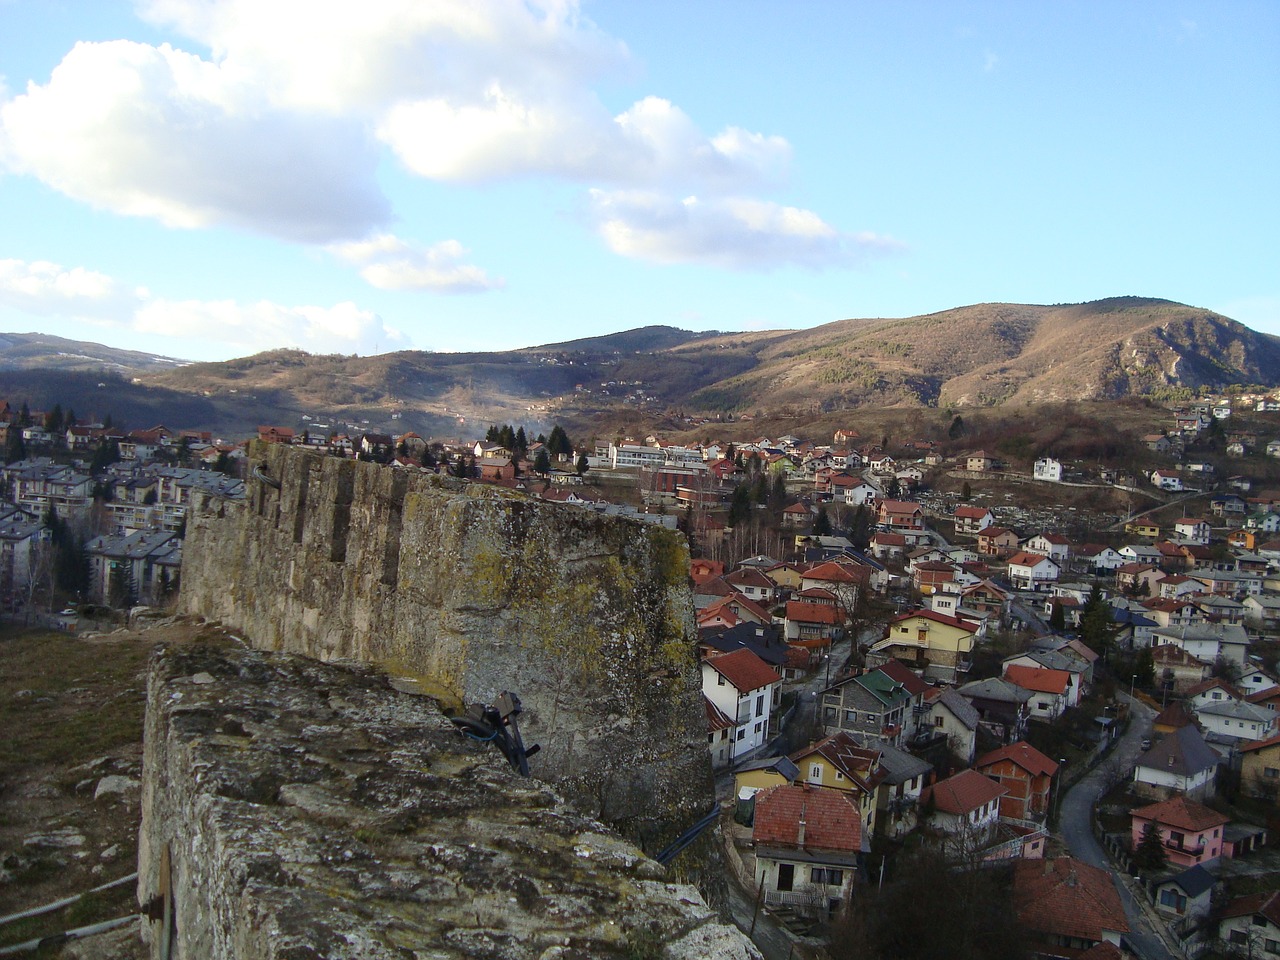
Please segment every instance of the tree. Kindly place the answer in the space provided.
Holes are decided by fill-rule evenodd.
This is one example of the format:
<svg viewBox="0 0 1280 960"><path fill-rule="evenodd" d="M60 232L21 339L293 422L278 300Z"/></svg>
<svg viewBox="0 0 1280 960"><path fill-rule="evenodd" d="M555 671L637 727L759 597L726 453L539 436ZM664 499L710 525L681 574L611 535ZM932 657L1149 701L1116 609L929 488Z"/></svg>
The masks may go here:
<svg viewBox="0 0 1280 960"><path fill-rule="evenodd" d="M14 424L10 424L6 437L4 460L7 465L27 458L21 429Z"/></svg>
<svg viewBox="0 0 1280 960"><path fill-rule="evenodd" d="M61 433L64 427L63 416L63 411L60 403L55 403L52 409L46 414L43 426L46 432L52 434Z"/></svg>
<svg viewBox="0 0 1280 960"><path fill-rule="evenodd" d="M734 489L731 499L728 520L728 525L735 528L751 517L752 508L749 485L741 482Z"/></svg>
<svg viewBox="0 0 1280 960"><path fill-rule="evenodd" d="M579 454L575 467L577 474L580 476L584 475L589 470L589 462L585 451Z"/></svg>
<svg viewBox="0 0 1280 960"><path fill-rule="evenodd" d="M526 435L523 425L517 431L514 438L514 451L517 456L522 457L527 454L528 448L528 444Z"/></svg>
<svg viewBox="0 0 1280 960"><path fill-rule="evenodd" d="M109 441L100 441L95 447L90 462L89 469L90 475L96 475L101 473L110 465L120 460L119 443L113 439Z"/></svg>
<svg viewBox="0 0 1280 960"><path fill-rule="evenodd" d="M1117 628L1112 618L1111 607L1102 597L1100 588L1096 583L1092 588L1089 596L1082 608L1080 626L1080 637L1086 644L1103 658L1104 662L1109 661L1109 654L1117 633Z"/></svg>
<svg viewBox="0 0 1280 960"><path fill-rule="evenodd" d="M535 457L534 468L535 472L545 475L549 473L551 468L550 458L545 446L539 449Z"/></svg>
<svg viewBox="0 0 1280 960"><path fill-rule="evenodd" d="M972 489L970 484L967 480L963 482L961 492L961 499L966 502L970 501L972 496Z"/></svg>
<svg viewBox="0 0 1280 960"><path fill-rule="evenodd" d="M1148 822L1144 827L1139 843L1132 854L1135 865L1144 870L1151 872L1156 872L1162 869L1167 865L1168 859L1160 832L1154 823Z"/></svg>
<svg viewBox="0 0 1280 960"><path fill-rule="evenodd" d="M831 522L824 503L819 508L813 524L813 534L816 536L830 536L832 529Z"/></svg>
<svg viewBox="0 0 1280 960"><path fill-rule="evenodd" d="M948 429L948 435L949 439L955 440L963 436L965 429L965 425L962 417L958 414L954 416Z"/></svg>
<svg viewBox="0 0 1280 960"><path fill-rule="evenodd" d="M1050 615L1048 623L1053 630L1060 632L1065 629L1065 614L1063 606L1058 598L1054 598L1052 602Z"/></svg>

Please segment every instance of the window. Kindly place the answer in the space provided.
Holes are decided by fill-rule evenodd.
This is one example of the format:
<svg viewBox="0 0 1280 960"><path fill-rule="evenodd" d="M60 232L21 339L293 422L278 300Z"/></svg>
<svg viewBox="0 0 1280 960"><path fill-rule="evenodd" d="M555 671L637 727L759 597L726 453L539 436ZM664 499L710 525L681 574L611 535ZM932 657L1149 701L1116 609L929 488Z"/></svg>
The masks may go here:
<svg viewBox="0 0 1280 960"><path fill-rule="evenodd" d="M1266 926L1268 921L1266 917L1259 914L1254 914L1251 920L1252 925L1257 926Z"/></svg>
<svg viewBox="0 0 1280 960"><path fill-rule="evenodd" d="M836 770L835 775L835 779L838 781L843 781L845 778L842 772Z"/></svg>
<svg viewBox="0 0 1280 960"><path fill-rule="evenodd" d="M757 722L754 726L754 733L759 734L762 729L762 722Z"/></svg>
<svg viewBox="0 0 1280 960"><path fill-rule="evenodd" d="M1160 902L1162 906L1170 908L1180 914L1185 911L1187 903L1187 898L1177 890L1172 888L1168 888L1161 891L1160 896Z"/></svg>
<svg viewBox="0 0 1280 960"><path fill-rule="evenodd" d="M936 715L934 719L934 723L935 727L941 728L944 724L944 717L940 715Z"/></svg>
<svg viewBox="0 0 1280 960"><path fill-rule="evenodd" d="M724 676L721 674L717 673L717 685L724 686L726 683Z"/></svg>
<svg viewBox="0 0 1280 960"><path fill-rule="evenodd" d="M1264 776L1272 779L1280 777L1280 768L1270 767L1264 767Z"/></svg>
<svg viewBox="0 0 1280 960"><path fill-rule="evenodd" d="M1247 935L1245 931L1232 929L1229 934L1229 942L1237 944L1243 944L1247 943Z"/></svg>
<svg viewBox="0 0 1280 960"><path fill-rule="evenodd" d="M764 697L762 695L757 697L755 708L755 716L759 717L762 716L764 708Z"/></svg>
<svg viewBox="0 0 1280 960"><path fill-rule="evenodd" d="M822 782L822 768L821 764L813 763L810 768L809 775L809 782Z"/></svg>
<svg viewBox="0 0 1280 960"><path fill-rule="evenodd" d="M848 710L845 713L845 723L856 723L858 720L858 711Z"/></svg>
<svg viewBox="0 0 1280 960"><path fill-rule="evenodd" d="M810 880L812 884L841 885L843 882L843 870L828 868L810 867Z"/></svg>
<svg viewBox="0 0 1280 960"><path fill-rule="evenodd" d="M736 734L736 740L741 741L745 739L746 733L745 727L743 728L739 728Z"/></svg>
<svg viewBox="0 0 1280 960"><path fill-rule="evenodd" d="M1280 953L1280 942L1269 938L1265 940L1265 951L1271 953Z"/></svg>

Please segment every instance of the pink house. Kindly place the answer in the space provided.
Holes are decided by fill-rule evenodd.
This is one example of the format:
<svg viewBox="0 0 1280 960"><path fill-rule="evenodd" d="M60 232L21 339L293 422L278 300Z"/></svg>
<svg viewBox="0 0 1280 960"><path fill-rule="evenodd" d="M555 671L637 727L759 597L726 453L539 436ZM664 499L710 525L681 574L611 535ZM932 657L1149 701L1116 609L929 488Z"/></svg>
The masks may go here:
<svg viewBox="0 0 1280 960"><path fill-rule="evenodd" d="M1134 850L1139 846L1146 825L1151 822L1160 833L1170 865L1188 867L1214 860L1222 855L1224 829L1230 818L1179 794L1165 801L1132 810L1131 840Z"/></svg>

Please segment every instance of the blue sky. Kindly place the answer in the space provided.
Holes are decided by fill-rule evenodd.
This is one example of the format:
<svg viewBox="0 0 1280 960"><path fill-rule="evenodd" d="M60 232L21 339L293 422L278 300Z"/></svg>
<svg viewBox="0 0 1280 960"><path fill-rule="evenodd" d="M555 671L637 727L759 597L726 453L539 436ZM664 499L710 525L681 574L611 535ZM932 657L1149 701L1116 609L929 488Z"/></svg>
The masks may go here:
<svg viewBox="0 0 1280 960"><path fill-rule="evenodd" d="M795 329L850 317L905 317L978 302L1072 303L1124 294L1161 297L1219 311L1263 332L1280 333L1280 3L1261 2L663 2L340 0L145 0L0 0L0 331L39 331L190 359L220 360L286 345L323 353L507 349L663 323L696 330Z"/></svg>

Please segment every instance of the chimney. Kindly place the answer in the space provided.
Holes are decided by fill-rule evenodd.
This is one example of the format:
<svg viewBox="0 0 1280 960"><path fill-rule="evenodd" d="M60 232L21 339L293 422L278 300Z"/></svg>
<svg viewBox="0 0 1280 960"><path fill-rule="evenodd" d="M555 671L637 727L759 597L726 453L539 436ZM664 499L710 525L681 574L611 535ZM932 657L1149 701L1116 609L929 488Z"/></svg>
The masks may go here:
<svg viewBox="0 0 1280 960"><path fill-rule="evenodd" d="M802 805L799 822L798 823L797 842L798 846L803 847L805 842L806 827L805 812L806 806Z"/></svg>

